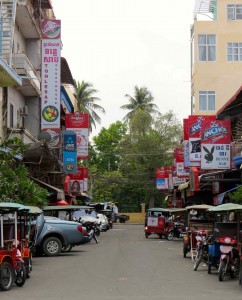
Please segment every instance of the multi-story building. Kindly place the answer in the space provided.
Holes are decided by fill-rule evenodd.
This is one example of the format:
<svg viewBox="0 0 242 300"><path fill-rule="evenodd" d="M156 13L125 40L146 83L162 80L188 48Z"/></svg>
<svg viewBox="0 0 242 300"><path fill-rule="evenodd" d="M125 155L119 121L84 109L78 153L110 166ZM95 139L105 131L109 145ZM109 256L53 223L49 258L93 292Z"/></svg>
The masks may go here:
<svg viewBox="0 0 242 300"><path fill-rule="evenodd" d="M241 86L242 78L242 0L196 0L194 12L194 23L191 29L191 114L200 115L216 115L216 113L236 92Z"/></svg>

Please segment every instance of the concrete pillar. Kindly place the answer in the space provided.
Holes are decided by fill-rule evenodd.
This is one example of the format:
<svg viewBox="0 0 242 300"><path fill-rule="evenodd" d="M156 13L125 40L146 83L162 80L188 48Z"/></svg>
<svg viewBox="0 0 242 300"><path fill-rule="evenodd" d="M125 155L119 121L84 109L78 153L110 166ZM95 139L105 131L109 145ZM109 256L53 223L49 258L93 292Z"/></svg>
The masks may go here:
<svg viewBox="0 0 242 300"><path fill-rule="evenodd" d="M141 204L141 212L144 213L145 213L145 203L141 203L140 206Z"/></svg>

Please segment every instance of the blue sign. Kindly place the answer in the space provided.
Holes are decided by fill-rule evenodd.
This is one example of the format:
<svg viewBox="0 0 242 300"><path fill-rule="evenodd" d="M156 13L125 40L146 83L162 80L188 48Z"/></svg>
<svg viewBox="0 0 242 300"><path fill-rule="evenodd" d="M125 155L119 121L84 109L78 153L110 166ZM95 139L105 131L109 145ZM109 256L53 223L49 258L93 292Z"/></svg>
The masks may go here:
<svg viewBox="0 0 242 300"><path fill-rule="evenodd" d="M62 131L63 151L63 170L65 173L72 174L76 174L77 172L77 150L76 133L73 131L69 130L66 130Z"/></svg>

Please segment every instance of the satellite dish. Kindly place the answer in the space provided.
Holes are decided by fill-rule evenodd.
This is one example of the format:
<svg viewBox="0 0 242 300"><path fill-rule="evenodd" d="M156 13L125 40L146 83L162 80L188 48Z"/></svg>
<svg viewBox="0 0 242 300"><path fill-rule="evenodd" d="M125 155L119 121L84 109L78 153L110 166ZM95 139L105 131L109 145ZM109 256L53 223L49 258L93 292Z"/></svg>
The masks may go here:
<svg viewBox="0 0 242 300"><path fill-rule="evenodd" d="M40 141L44 141L49 142L51 140L51 136L48 132L44 131L41 131L38 135L38 140Z"/></svg>

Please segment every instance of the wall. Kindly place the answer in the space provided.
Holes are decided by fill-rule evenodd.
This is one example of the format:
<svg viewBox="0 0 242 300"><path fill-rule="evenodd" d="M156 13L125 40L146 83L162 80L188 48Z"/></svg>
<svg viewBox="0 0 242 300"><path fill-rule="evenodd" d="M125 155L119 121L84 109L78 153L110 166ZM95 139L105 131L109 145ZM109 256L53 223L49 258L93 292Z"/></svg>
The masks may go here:
<svg viewBox="0 0 242 300"><path fill-rule="evenodd" d="M130 217L129 221L126 222L129 223L144 224L145 220L145 204L142 203L141 206L142 210L141 213L121 213L127 215Z"/></svg>
<svg viewBox="0 0 242 300"><path fill-rule="evenodd" d="M195 109L194 114L214 114L235 94L242 84L242 74L241 61L237 62L227 62L227 43L231 42L238 43L242 43L241 28L241 20L235 21L231 20L227 20L227 4L234 4L234 1L230 0L218 0L218 19L214 21L194 21L194 64L192 68L195 97ZM216 61L210 62L198 62L197 38L198 34L216 34ZM209 91L207 90L216 91L216 111L199 111L198 102L198 92L202 90ZM235 4L242 4L242 0L237 0Z"/></svg>

